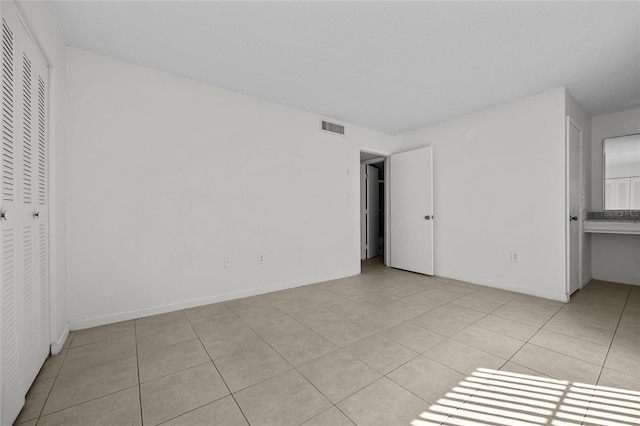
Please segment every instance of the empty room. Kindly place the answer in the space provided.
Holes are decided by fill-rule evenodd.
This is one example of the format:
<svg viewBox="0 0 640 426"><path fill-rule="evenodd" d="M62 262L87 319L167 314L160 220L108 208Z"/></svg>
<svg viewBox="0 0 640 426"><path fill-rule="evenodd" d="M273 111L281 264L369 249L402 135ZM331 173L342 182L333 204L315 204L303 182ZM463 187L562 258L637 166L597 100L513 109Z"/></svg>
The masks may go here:
<svg viewBox="0 0 640 426"><path fill-rule="evenodd" d="M640 425L640 1L507 2L325 1L2 1L2 149L0 153L0 425L249 425L253 426L496 425Z"/></svg>

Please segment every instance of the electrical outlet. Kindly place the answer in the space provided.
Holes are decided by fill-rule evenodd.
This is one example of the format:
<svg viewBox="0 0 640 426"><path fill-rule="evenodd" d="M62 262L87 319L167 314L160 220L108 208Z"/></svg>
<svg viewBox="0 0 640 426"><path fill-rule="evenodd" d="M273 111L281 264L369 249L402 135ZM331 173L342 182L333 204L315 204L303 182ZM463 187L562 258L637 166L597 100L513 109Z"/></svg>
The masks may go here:
<svg viewBox="0 0 640 426"><path fill-rule="evenodd" d="M229 258L224 258L224 268L231 268L231 259Z"/></svg>
<svg viewBox="0 0 640 426"><path fill-rule="evenodd" d="M264 264L265 258L264 260L264 255L260 253L258 255L258 264Z"/></svg>
<svg viewBox="0 0 640 426"><path fill-rule="evenodd" d="M511 262L518 263L519 261L519 254L517 252L513 251L511 253Z"/></svg>

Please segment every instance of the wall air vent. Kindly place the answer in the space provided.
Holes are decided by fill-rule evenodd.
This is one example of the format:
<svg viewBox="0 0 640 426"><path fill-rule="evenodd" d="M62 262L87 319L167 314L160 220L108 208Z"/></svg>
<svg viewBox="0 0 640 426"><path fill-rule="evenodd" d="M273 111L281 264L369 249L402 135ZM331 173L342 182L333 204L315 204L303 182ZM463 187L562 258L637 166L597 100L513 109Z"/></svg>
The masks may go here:
<svg viewBox="0 0 640 426"><path fill-rule="evenodd" d="M337 123L331 122L321 119L321 122L320 131L339 135L344 136L345 134L345 126Z"/></svg>

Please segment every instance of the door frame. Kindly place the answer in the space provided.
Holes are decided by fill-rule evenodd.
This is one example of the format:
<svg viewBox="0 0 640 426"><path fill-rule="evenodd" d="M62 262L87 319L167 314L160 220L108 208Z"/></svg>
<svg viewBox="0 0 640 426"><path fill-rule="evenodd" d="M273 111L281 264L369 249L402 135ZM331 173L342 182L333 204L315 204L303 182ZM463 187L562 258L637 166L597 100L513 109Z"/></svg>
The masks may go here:
<svg viewBox="0 0 640 426"><path fill-rule="evenodd" d="M565 290L568 303L571 295L571 236L570 223L568 219L570 215L570 151L570 138L571 126L575 127L579 133L579 189L580 191L578 213L578 290L583 288L583 241L584 237L583 232L583 216L585 196L583 159L584 157L584 130L582 126L569 115L567 115L566 120L565 155L565 214L564 218L565 222L565 257L566 281Z"/></svg>
<svg viewBox="0 0 640 426"><path fill-rule="evenodd" d="M358 145L358 166L356 170L360 170L360 165L369 163L370 164L368 160L363 162L360 161L360 153L364 152L377 155L384 158L384 264L388 266L390 259L390 238L389 193L389 157L391 156L391 152L378 149L362 145ZM361 222L360 205L358 202L358 234L357 245L358 249L357 254L358 270L360 274L361 272L360 246L361 244L360 236ZM371 161L376 163L381 162L377 159ZM359 184L357 188L361 188Z"/></svg>

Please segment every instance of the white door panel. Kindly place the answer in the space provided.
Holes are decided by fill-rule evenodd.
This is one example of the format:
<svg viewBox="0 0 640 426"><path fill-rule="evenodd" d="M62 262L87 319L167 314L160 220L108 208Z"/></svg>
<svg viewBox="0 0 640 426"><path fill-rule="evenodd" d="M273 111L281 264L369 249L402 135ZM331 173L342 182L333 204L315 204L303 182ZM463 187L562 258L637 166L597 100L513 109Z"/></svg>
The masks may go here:
<svg viewBox="0 0 640 426"><path fill-rule="evenodd" d="M2 274L2 285L0 296L1 337L0 342L1 412L0 424L12 424L21 409L25 395L49 352L49 342L48 219L47 117L48 113L47 101L48 69L45 60L23 25L13 3L3 1L2 14L2 127L1 179L2 195L0 208L6 215L0 222L2 245L0 267Z"/></svg>
<svg viewBox="0 0 640 426"><path fill-rule="evenodd" d="M581 287L581 274L582 252L581 248L582 240L582 207L581 203L582 185L582 129L569 116L567 119L567 193L567 212L568 216L567 239L567 272L568 292L569 296Z"/></svg>
<svg viewBox="0 0 640 426"><path fill-rule="evenodd" d="M431 146L419 149L392 155L390 161L390 266L396 268L430 275L434 275L433 246L434 220L433 215L433 155Z"/></svg>

